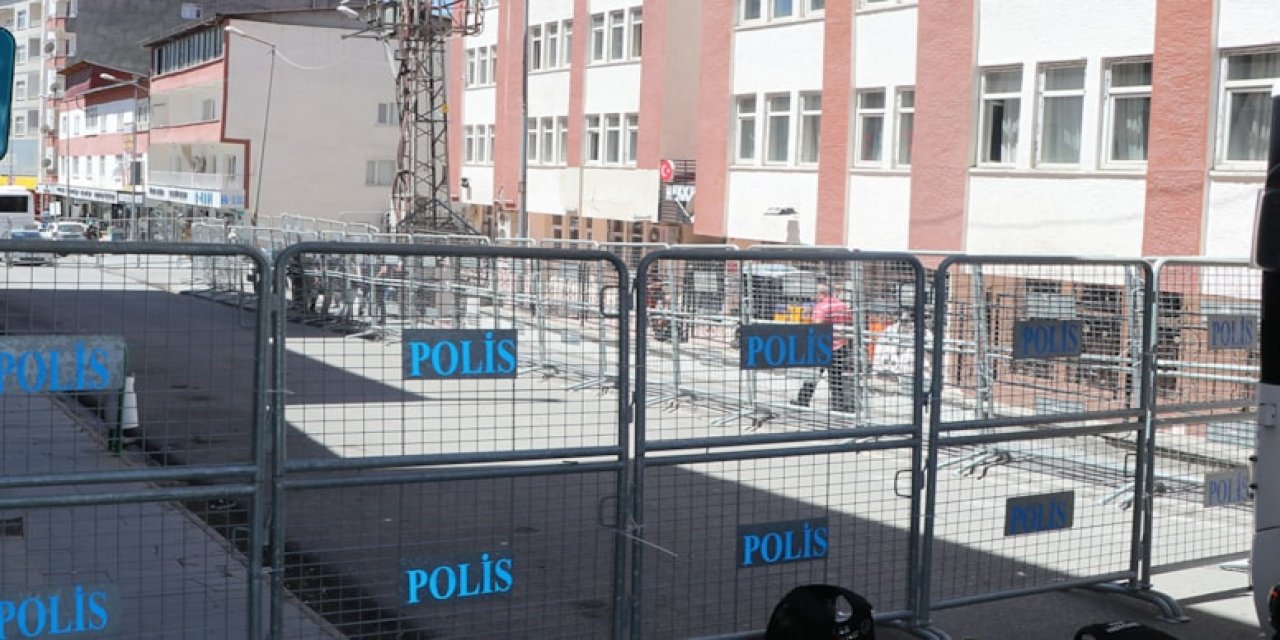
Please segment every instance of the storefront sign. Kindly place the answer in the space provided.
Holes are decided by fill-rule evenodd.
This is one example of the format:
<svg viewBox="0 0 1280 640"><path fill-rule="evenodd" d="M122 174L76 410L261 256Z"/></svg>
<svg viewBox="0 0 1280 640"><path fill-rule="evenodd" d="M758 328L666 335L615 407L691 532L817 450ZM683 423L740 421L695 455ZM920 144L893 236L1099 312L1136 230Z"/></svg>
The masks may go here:
<svg viewBox="0 0 1280 640"><path fill-rule="evenodd" d="M216 191L196 190L158 186L148 187L147 194L151 199L210 208L226 208L231 207L240 208L244 206L245 195L237 193L225 193Z"/></svg>

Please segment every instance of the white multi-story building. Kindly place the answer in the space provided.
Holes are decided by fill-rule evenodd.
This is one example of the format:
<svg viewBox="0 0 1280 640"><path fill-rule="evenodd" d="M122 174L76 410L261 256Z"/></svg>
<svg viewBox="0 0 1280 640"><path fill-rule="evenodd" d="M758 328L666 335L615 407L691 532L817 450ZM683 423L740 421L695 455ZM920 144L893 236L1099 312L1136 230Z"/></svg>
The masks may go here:
<svg viewBox="0 0 1280 640"><path fill-rule="evenodd" d="M40 132L44 123L41 117L42 107L41 97L47 92L47 83L43 82L42 39L44 2L37 0L8 0L0 3L0 24L12 33L15 40L14 80L11 109L9 152L0 164L0 182L7 184L18 184L31 188L35 186L39 160Z"/></svg>
<svg viewBox="0 0 1280 640"><path fill-rule="evenodd" d="M454 194L495 233L516 235L522 143L527 150L529 235L617 240L682 239L801 243L865 248L1013 253L1242 256L1247 248L1256 192L1263 179L1269 112L1266 94L1280 76L1280 4L1269 0L1210 0L1194 3L1088 0L961 0L917 3L913 0L701 0L550 0L528 4L528 120L521 120L523 2L493 3L485 32L453 45L451 132Z"/></svg>
<svg viewBox="0 0 1280 640"><path fill-rule="evenodd" d="M350 38L350 22L332 9L222 14L189 25L145 43L151 53L151 112L147 186L148 204L160 214L184 217L213 216L240 219L289 213L378 224L388 207L398 138L393 81L382 44L370 39Z"/></svg>

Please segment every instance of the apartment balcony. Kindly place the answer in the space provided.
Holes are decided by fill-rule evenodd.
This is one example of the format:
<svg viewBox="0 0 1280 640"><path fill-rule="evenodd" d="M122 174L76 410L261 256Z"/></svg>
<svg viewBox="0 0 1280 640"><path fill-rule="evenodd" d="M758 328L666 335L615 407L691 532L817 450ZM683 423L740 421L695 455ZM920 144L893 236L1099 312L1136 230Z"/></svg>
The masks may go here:
<svg viewBox="0 0 1280 640"><path fill-rule="evenodd" d="M152 185L216 191L240 191L243 186L243 175L235 174L185 172L166 171L151 171L148 175L148 183Z"/></svg>

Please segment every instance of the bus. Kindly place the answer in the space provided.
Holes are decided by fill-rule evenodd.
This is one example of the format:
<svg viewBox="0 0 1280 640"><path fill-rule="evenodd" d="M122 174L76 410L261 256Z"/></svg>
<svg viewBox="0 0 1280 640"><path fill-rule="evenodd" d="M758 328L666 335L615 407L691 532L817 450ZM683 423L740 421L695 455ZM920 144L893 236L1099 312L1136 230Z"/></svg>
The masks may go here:
<svg viewBox="0 0 1280 640"><path fill-rule="evenodd" d="M20 229L32 227L36 224L34 204L35 199L32 191L22 186L10 185L0 187L0 236L10 229Z"/></svg>

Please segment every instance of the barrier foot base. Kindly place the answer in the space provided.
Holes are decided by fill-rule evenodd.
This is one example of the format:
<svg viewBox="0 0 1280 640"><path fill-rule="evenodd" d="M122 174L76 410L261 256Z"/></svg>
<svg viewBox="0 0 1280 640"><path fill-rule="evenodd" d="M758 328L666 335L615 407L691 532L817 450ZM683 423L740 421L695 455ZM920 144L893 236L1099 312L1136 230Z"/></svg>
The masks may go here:
<svg viewBox="0 0 1280 640"><path fill-rule="evenodd" d="M1128 585L1116 583L1101 583L1087 587L1091 590L1124 595L1145 601L1157 607L1161 613L1156 617L1161 621L1169 623L1185 623L1190 621L1177 600L1168 595L1150 588L1136 588Z"/></svg>

